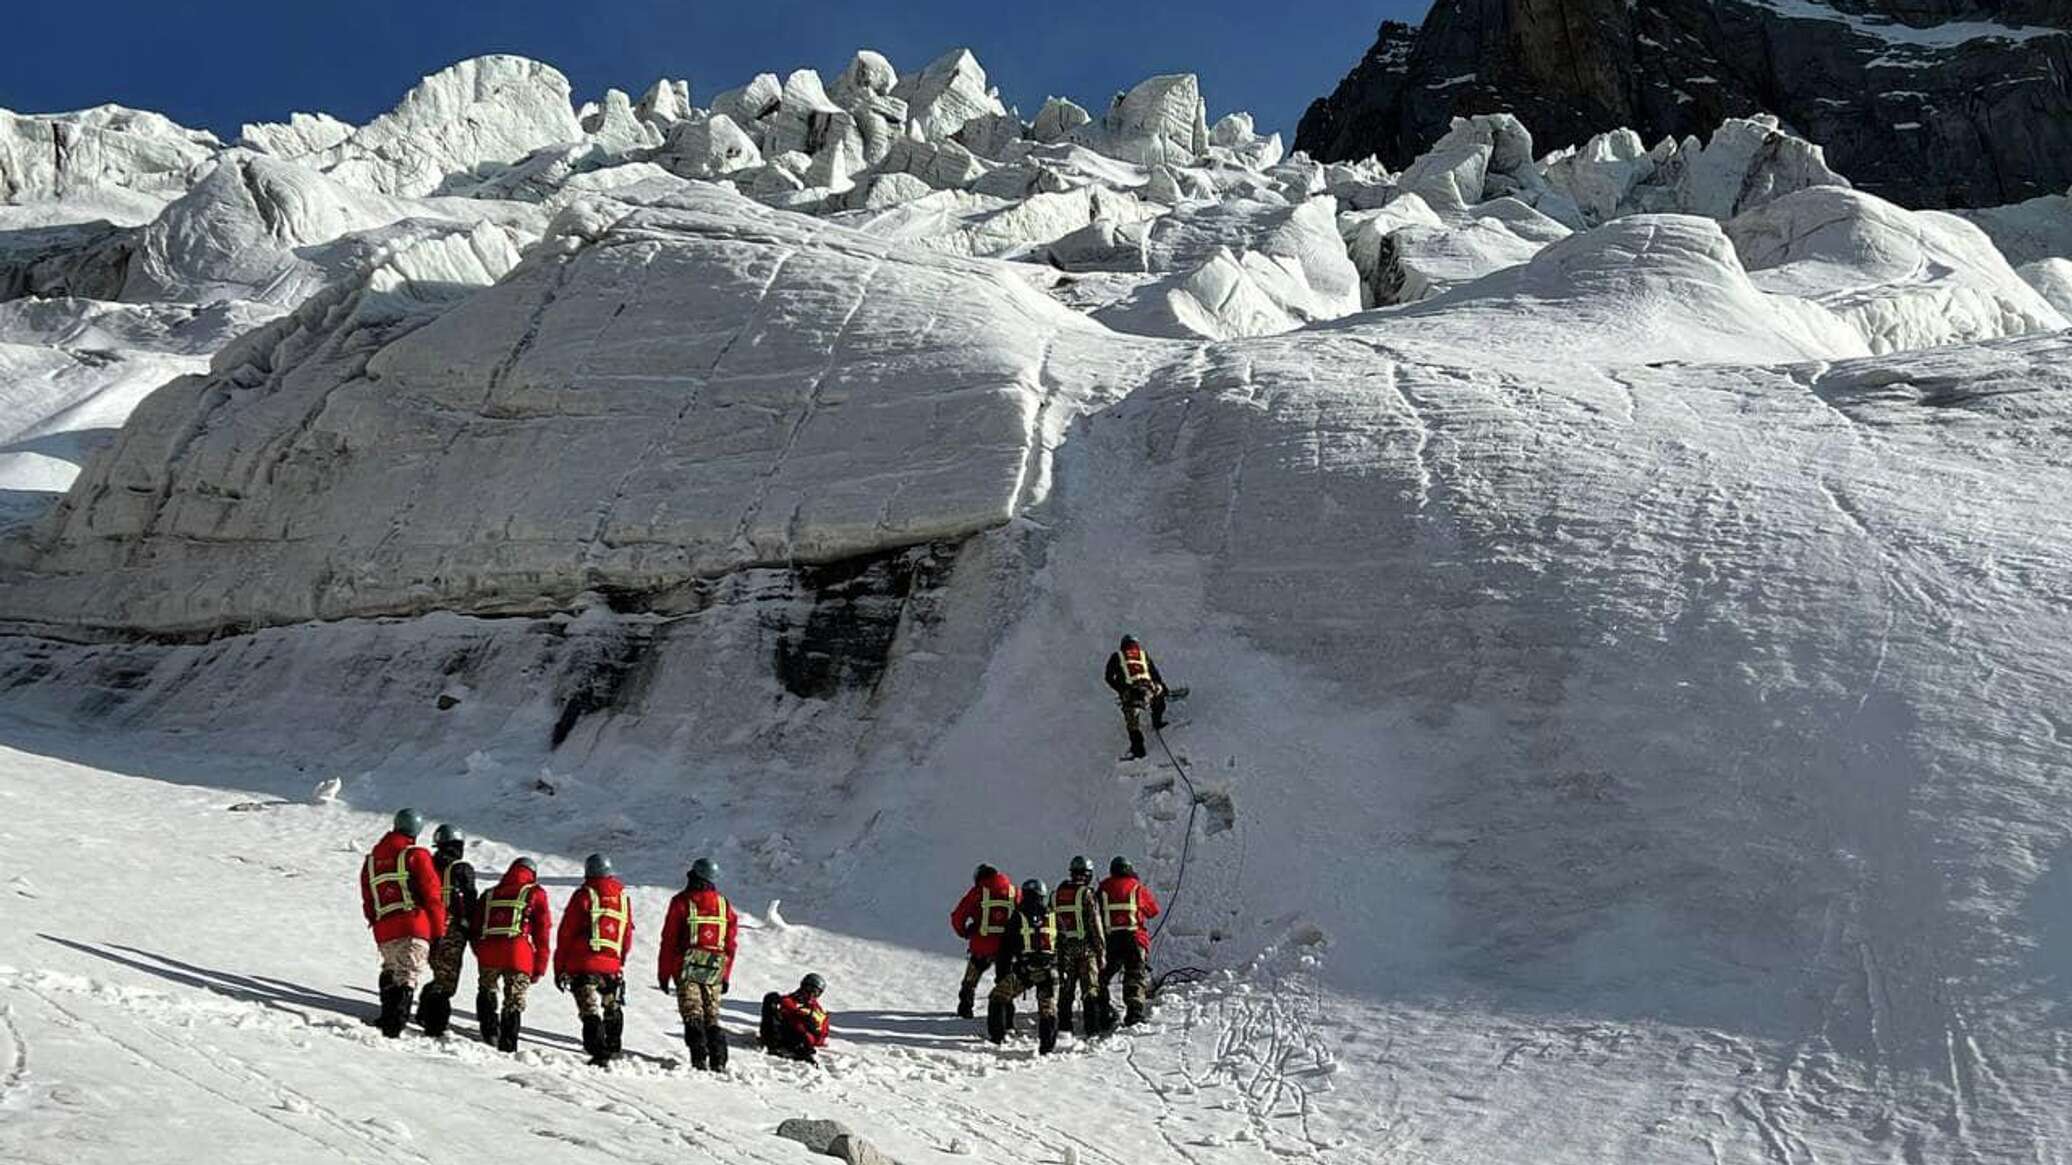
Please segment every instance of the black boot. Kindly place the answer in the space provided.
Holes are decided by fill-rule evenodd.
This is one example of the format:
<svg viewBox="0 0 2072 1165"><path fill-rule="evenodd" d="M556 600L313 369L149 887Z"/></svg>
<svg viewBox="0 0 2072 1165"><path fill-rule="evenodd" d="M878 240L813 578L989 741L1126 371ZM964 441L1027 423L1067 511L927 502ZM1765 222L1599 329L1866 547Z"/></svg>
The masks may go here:
<svg viewBox="0 0 2072 1165"><path fill-rule="evenodd" d="M1057 1028L1066 1032L1074 1032L1074 1002L1068 998L1059 1000L1057 1008Z"/></svg>
<svg viewBox="0 0 2072 1165"><path fill-rule="evenodd" d="M957 1017L964 1019L973 1019L975 1014L975 992L973 987L965 986L960 988L956 1013Z"/></svg>
<svg viewBox="0 0 2072 1165"><path fill-rule="evenodd" d="M996 1045L1003 1043L1012 1022L1011 1015L1011 1003L993 998L989 1003L987 1026L987 1038Z"/></svg>
<svg viewBox="0 0 2072 1165"><path fill-rule="evenodd" d="M603 1023L603 1039L607 1056L616 1057L621 1054L624 1023L624 1011L606 1012Z"/></svg>
<svg viewBox="0 0 2072 1165"><path fill-rule="evenodd" d="M381 996L382 1008L380 1020L380 1030L385 1037L393 1039L399 1037L408 1022L411 991L406 987L391 984L383 987Z"/></svg>
<svg viewBox="0 0 2072 1165"><path fill-rule="evenodd" d="M515 1053L518 1047L522 1030L522 1010L506 1010L502 1013L498 1028L497 1050L508 1053Z"/></svg>
<svg viewBox="0 0 2072 1165"><path fill-rule="evenodd" d="M694 1020L686 1020L684 1024L684 1040L689 1053L691 1067L696 1070L706 1070L708 1066L708 1049L706 1039L706 1030L703 1025Z"/></svg>
<svg viewBox="0 0 2072 1165"><path fill-rule="evenodd" d="M1130 741L1130 749L1126 759L1144 759L1147 755L1145 738L1141 731L1132 729L1129 733Z"/></svg>
<svg viewBox="0 0 2072 1165"><path fill-rule="evenodd" d="M1122 1020L1123 1026L1134 1026L1142 1022L1145 1018L1145 1009L1143 1003L1136 1001L1127 1001L1126 1006L1126 1012Z"/></svg>
<svg viewBox="0 0 2072 1165"><path fill-rule="evenodd" d="M778 1023L781 1007L781 996L775 992L769 992L762 998L758 1032L758 1043L766 1049L776 1050L778 1042Z"/></svg>
<svg viewBox="0 0 2072 1165"><path fill-rule="evenodd" d="M591 1064L602 1067L607 1064L609 1060L604 1041L601 1017L586 1015L581 1017L583 1049L591 1058Z"/></svg>
<svg viewBox="0 0 2072 1165"><path fill-rule="evenodd" d="M477 992L476 1009L481 1031L482 1042L495 1047L501 1047L499 1027L498 1001L494 992Z"/></svg>
<svg viewBox="0 0 2072 1165"><path fill-rule="evenodd" d="M725 1030L716 1023L705 1028L709 1060L709 1069L715 1072L725 1071L729 1055L728 1043Z"/></svg>
<svg viewBox="0 0 2072 1165"><path fill-rule="evenodd" d="M442 1036L450 1023L451 1013L451 996L438 988L436 984L428 984L423 990L418 1006L419 1021L426 1035L434 1037Z"/></svg>
<svg viewBox="0 0 2072 1165"><path fill-rule="evenodd" d="M1040 1016L1038 1028L1039 1032L1039 1054L1050 1054L1055 1050L1060 1020L1054 1016Z"/></svg>

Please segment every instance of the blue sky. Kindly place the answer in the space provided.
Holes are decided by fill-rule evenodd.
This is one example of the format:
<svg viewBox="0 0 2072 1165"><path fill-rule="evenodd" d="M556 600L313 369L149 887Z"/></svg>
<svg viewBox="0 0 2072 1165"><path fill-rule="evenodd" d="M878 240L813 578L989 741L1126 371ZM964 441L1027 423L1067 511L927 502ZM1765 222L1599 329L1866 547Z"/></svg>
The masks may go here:
<svg viewBox="0 0 2072 1165"><path fill-rule="evenodd" d="M0 45L0 106L25 113L64 110L110 101L161 111L181 122L231 136L244 121L281 120L291 111L327 112L357 124L386 109L419 77L465 56L508 51L547 60L571 77L579 100L618 86L637 95L659 76L688 77L697 104L759 72L814 67L830 78L859 46L883 51L904 72L959 44L973 48L1006 99L1030 118L1047 94L1070 96L1098 112L1112 93L1156 72L1200 73L1212 116L1249 108L1265 128L1291 132L1307 101L1328 91L1366 50L1382 18L1421 20L1429 0L1312 0L1299 4L1238 0L1154 3L909 0L610 0L600 3L505 0L500 3L368 0L348 5L298 0L106 0L84 7L45 0L10 5L9 34Z"/></svg>

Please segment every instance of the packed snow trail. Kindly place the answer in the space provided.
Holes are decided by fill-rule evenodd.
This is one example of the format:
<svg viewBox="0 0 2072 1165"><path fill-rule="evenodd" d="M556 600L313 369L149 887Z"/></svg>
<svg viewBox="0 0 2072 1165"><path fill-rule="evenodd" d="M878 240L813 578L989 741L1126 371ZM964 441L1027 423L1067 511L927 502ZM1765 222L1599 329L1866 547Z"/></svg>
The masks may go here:
<svg viewBox="0 0 2072 1165"><path fill-rule="evenodd" d="M457 1013L453 1038L382 1040L371 1025L373 956L351 893L359 848L381 828L379 815L116 775L6 749L0 759L0 845L23 858L0 898L1 1010L0 1157L28 1162L144 1160L277 1161L285 1150L308 1160L466 1161L517 1130L556 1143L557 1160L797 1162L796 1148L770 1134L779 1119L802 1114L845 1120L903 1160L1027 1161L1031 1145L1072 1146L1084 1162L1229 1160L1191 1145L1179 1154L1156 1132L1229 1123L1215 1090L1140 1087L1138 1078L1181 1072L1173 1040L1192 1023L1193 1007L1090 1052L1066 1039L1067 1054L1039 1063L1027 1037L995 1052L978 1025L943 1015L937 1006L956 976L955 958L899 950L801 926L749 929L726 1018L738 1049L724 1081L681 1068L674 1003L642 986L656 928L637 936L625 1061L601 1072L582 1063L569 999L545 984L532 992L522 1053L503 1057L465 1036L473 1016ZM772 1061L740 1043L762 990L790 987L806 967L830 976L838 1042L819 1068ZM577 862L547 857L542 864L559 910ZM668 889L635 887L642 926L656 927ZM512 856L496 842L478 842L469 857L487 870Z"/></svg>

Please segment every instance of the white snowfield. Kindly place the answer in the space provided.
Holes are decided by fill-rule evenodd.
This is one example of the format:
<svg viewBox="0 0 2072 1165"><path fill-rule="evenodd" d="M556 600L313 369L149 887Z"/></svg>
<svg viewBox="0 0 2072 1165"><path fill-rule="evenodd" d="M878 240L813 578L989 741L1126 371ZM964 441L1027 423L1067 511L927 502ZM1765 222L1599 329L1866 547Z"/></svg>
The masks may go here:
<svg viewBox="0 0 2072 1165"><path fill-rule="evenodd" d="M1098 112L1057 97L1025 123L961 49L909 73L866 51L837 76L764 74L699 106L680 80L574 107L560 73L508 56L463 61L363 128L307 113L224 146L145 114L8 117L0 142L89 133L91 167L0 149L0 723L0 1102L0 1160L471 1160L514 1137L568 1160L807 1161L771 1131L786 1116L842 1119L900 1162L2064 1162L2072 1136L2059 1034L2071 970L2072 632L2072 245L2064 198L1951 215L1907 211L1856 191L1771 118L1652 148L1624 130L1544 158L1512 117L1464 119L1409 170L1311 163L1235 114L1211 120L1194 77L1153 77ZM402 803L469 829L484 874L535 853L561 902L586 852L611 852L641 904L630 1061L601 1073L578 1062L567 998L539 990L524 1053L371 1033L373 953L352 901L358 857ZM1046 1061L948 1016L960 958L945 917L979 861L1054 880L1072 853L1133 855L1171 908L1154 962L1209 975L1167 988L1150 1027ZM706 853L753 921L728 1018L739 1033L761 991L827 974L838 1045L817 1070L739 1050L723 1081L674 1066L676 1019L650 980L663 900ZM1187 697L1151 764L1115 767L1123 736L1099 666L1122 631L1140 635Z"/></svg>

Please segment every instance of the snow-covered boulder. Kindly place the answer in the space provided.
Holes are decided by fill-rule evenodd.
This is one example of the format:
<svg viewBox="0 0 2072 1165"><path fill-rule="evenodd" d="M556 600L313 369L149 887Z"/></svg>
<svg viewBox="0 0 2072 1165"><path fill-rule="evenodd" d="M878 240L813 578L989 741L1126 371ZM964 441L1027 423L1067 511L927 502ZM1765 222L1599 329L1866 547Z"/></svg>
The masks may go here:
<svg viewBox="0 0 2072 1165"><path fill-rule="evenodd" d="M593 145L609 154L622 155L659 146L663 139L663 128L638 116L630 96L621 89L608 89L603 101L594 115L580 123Z"/></svg>
<svg viewBox="0 0 2072 1165"><path fill-rule="evenodd" d="M1364 307L1392 301L1381 299L1377 289L1386 284L1393 286L1401 283L1387 272L1394 253L1388 240L1399 231L1411 227L1443 231L1445 223L1418 194L1407 193L1378 209L1347 212L1338 216L1338 228L1350 259L1361 277Z"/></svg>
<svg viewBox="0 0 2072 1165"><path fill-rule="evenodd" d="M1107 155L1143 165L1194 165L1206 156L1210 142L1206 111L1195 74L1176 74L1151 77L1115 98L1100 123L1080 126L1071 137Z"/></svg>
<svg viewBox="0 0 2072 1165"><path fill-rule="evenodd" d="M2072 259L2050 258L2029 263L2017 269L2017 274L2062 315L2072 320Z"/></svg>
<svg viewBox="0 0 2072 1165"><path fill-rule="evenodd" d="M726 113L695 114L671 126L667 140L652 160L675 174L692 179L710 179L759 167L764 159L754 139Z"/></svg>
<svg viewBox="0 0 2072 1165"><path fill-rule="evenodd" d="M1524 237L1503 220L1484 216L1456 226L1411 224L1389 233L1374 246L1372 272L1362 271L1373 305L1416 303L1493 273L1525 263L1547 245L1547 240Z"/></svg>
<svg viewBox="0 0 2072 1165"><path fill-rule="evenodd" d="M899 81L897 71L887 58L872 50L859 50L828 90L829 96L845 108L874 96L891 96Z"/></svg>
<svg viewBox="0 0 2072 1165"><path fill-rule="evenodd" d="M755 76L747 85L723 91L713 97L710 113L724 115L761 144L762 120L777 110L783 98L784 83L773 73L762 73Z"/></svg>
<svg viewBox="0 0 2072 1165"><path fill-rule="evenodd" d="M1757 287L1821 304L1858 330L1873 352L1880 353L2065 328L2071 324L2009 266L1982 231L1966 221L1941 212L1904 210L1872 195L1839 186L1817 186L1782 196L1727 223L1725 229Z"/></svg>
<svg viewBox="0 0 2072 1165"><path fill-rule="evenodd" d="M911 126L924 140L942 142L957 134L971 119L989 115L1003 115L1007 112L996 94L989 88L985 72L969 49L958 48L941 55L920 72L900 78L889 94L906 102Z"/></svg>
<svg viewBox="0 0 2072 1165"><path fill-rule="evenodd" d="M1472 352L1475 359L1526 366L1552 359L1604 363L1664 361L1763 363L1835 359L1868 354L1869 347L1857 331L1824 308L1794 297L1767 293L1752 282L1718 223L1697 216L1636 214L1553 243L1526 262L1388 315L1390 331L1408 343Z"/></svg>
<svg viewBox="0 0 2072 1165"><path fill-rule="evenodd" d="M635 113L642 121L653 125L665 133L668 127L689 117L692 111L689 82L681 79L662 78L657 80L643 96L635 108Z"/></svg>
<svg viewBox="0 0 2072 1165"><path fill-rule="evenodd" d="M968 187L991 168L967 149L953 141L933 142L901 137L872 169L878 173L908 173L920 178L936 189L958 189Z"/></svg>
<svg viewBox="0 0 2072 1165"><path fill-rule="evenodd" d="M1362 306L1361 280L1337 232L1334 200L1323 196L1295 206L1240 202L1184 208L1154 220L1145 235L1143 257L1147 270L1170 275L1135 291L1128 299L1095 315L1116 330L1153 335L1184 335L1226 338L1271 334L1357 312Z"/></svg>
<svg viewBox="0 0 2072 1165"><path fill-rule="evenodd" d="M1090 185L1056 193L1041 193L1013 201L978 197L933 205L917 204L914 213L857 220L851 224L879 238L894 239L950 254L1008 258L1032 257L1041 253L1045 246L1097 222L1124 224L1142 222L1158 212L1131 195Z"/></svg>
<svg viewBox="0 0 2072 1165"><path fill-rule="evenodd" d="M351 310L372 288L336 300L330 291L219 359L215 377L187 379L157 394L92 472L97 482L45 523L40 567L93 574L99 618L166 629L429 609L515 610L567 603L583 590L666 587L752 564L827 561L978 531L1007 521L1040 487L1045 336L1100 331L997 265L925 255L694 184L666 204L621 215L572 206L526 264L422 324L386 321L374 343Z"/></svg>
<svg viewBox="0 0 2072 1165"><path fill-rule="evenodd" d="M1047 98L1031 125L1031 135L1036 142L1047 144L1066 142L1078 130L1092 121L1091 117L1085 109L1068 99L1053 96Z"/></svg>
<svg viewBox="0 0 2072 1165"><path fill-rule="evenodd" d="M540 62L510 55L492 55L465 60L427 77L405 95L399 105L330 147L299 152L294 158L347 185L382 194L417 197L439 191L452 180L473 181L481 167L510 164L542 147L572 141L585 135L571 107L569 82L560 72ZM310 143L291 123L289 131L263 126L245 128L247 143Z"/></svg>
<svg viewBox="0 0 2072 1165"><path fill-rule="evenodd" d="M1657 160L1634 131L1625 128L1593 136L1580 147L1551 156L1545 163L1545 179L1549 187L1578 207L1585 222L1595 225L1616 217L1632 190L1656 173Z"/></svg>
<svg viewBox="0 0 2072 1165"><path fill-rule="evenodd" d="M2072 259L2072 194L2044 196L2012 204L1984 208L1955 210L1951 212L1972 222L1986 233L2009 262L2020 267L2050 258Z"/></svg>
<svg viewBox="0 0 2072 1165"><path fill-rule="evenodd" d="M517 239L545 225L543 212L511 204L468 199L404 200L356 189L301 166L256 155L229 158L133 238L121 298L132 302L173 301L201 303L220 298L249 299L289 307L330 282L359 276L368 255L348 237L414 219L436 234L493 220L512 228Z"/></svg>
<svg viewBox="0 0 2072 1165"><path fill-rule="evenodd" d="M110 104L63 114L23 115L0 109L0 202L25 202L102 189L120 189L167 200L185 192L223 146L213 134L184 128L162 115Z"/></svg>
<svg viewBox="0 0 2072 1165"><path fill-rule="evenodd" d="M860 210L877 211L915 201L933 193L934 188L916 176L902 172L868 175L831 201L829 210Z"/></svg>
<svg viewBox="0 0 2072 1165"><path fill-rule="evenodd" d="M1684 212L1726 220L1788 194L1811 187L1848 187L1848 181L1828 168L1821 147L1781 131L1776 117L1766 114L1748 118L1731 118L1724 122L1701 150L1693 154L1686 148L1677 185L1678 205Z"/></svg>
<svg viewBox="0 0 2072 1165"><path fill-rule="evenodd" d="M356 127L323 113L313 114L294 112L287 123L263 123L242 125L239 143L243 147L281 160L296 161L334 149L352 136Z"/></svg>

